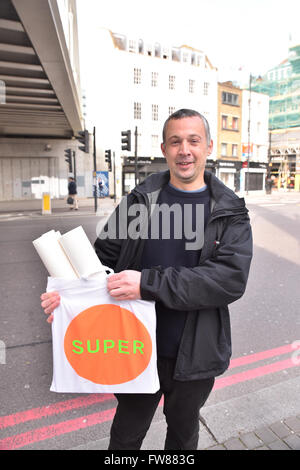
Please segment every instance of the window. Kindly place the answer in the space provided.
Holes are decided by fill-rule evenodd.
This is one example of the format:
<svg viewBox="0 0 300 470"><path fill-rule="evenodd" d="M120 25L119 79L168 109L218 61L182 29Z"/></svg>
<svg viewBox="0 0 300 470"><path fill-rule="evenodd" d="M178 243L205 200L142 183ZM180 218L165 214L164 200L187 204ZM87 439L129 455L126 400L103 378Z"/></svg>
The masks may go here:
<svg viewBox="0 0 300 470"><path fill-rule="evenodd" d="M237 148L238 148L237 144L232 144L232 157L237 157Z"/></svg>
<svg viewBox="0 0 300 470"><path fill-rule="evenodd" d="M141 69L139 68L134 68L134 84L141 84Z"/></svg>
<svg viewBox="0 0 300 470"><path fill-rule="evenodd" d="M141 119L141 103L135 102L134 103L134 119Z"/></svg>
<svg viewBox="0 0 300 470"><path fill-rule="evenodd" d="M153 87L157 87L158 85L158 72L152 72L151 85Z"/></svg>
<svg viewBox="0 0 300 470"><path fill-rule="evenodd" d="M209 88L209 84L208 82L204 82L203 87L203 95L206 96L208 95Z"/></svg>
<svg viewBox="0 0 300 470"><path fill-rule="evenodd" d="M152 120L157 121L158 119L158 105L154 105L156 104L152 105Z"/></svg>
<svg viewBox="0 0 300 470"><path fill-rule="evenodd" d="M221 155L223 156L227 156L227 143L222 143L221 146Z"/></svg>
<svg viewBox="0 0 300 470"><path fill-rule="evenodd" d="M195 91L195 80L189 79L189 91L190 93L194 93Z"/></svg>
<svg viewBox="0 0 300 470"><path fill-rule="evenodd" d="M174 90L175 88L175 76L173 75L169 75L169 89Z"/></svg>
<svg viewBox="0 0 300 470"><path fill-rule="evenodd" d="M238 119L237 117L233 117L232 120L232 129L234 130L238 130Z"/></svg>
<svg viewBox="0 0 300 470"><path fill-rule="evenodd" d="M228 119L229 118L225 115L222 115L222 129L227 129Z"/></svg>
<svg viewBox="0 0 300 470"><path fill-rule="evenodd" d="M161 57L161 45L159 43L155 43L154 50L155 48L155 57Z"/></svg>
<svg viewBox="0 0 300 470"><path fill-rule="evenodd" d="M140 39L138 43L138 49L140 54L143 54L144 52L144 44L142 39Z"/></svg>
<svg viewBox="0 0 300 470"><path fill-rule="evenodd" d="M136 41L134 40L129 40L129 52L136 52Z"/></svg>
<svg viewBox="0 0 300 470"><path fill-rule="evenodd" d="M228 104L237 106L238 104L238 95L233 93L225 92L223 90L222 95L222 103L224 104Z"/></svg>
<svg viewBox="0 0 300 470"><path fill-rule="evenodd" d="M151 145L152 149L158 149L159 145L159 136L157 135L151 135Z"/></svg>

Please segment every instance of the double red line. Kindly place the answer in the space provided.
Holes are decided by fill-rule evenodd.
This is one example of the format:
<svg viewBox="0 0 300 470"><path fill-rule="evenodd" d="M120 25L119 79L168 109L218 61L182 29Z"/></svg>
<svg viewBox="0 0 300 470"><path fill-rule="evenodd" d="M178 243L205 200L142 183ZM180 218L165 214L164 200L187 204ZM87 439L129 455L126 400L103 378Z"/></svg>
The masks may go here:
<svg viewBox="0 0 300 470"><path fill-rule="evenodd" d="M242 382L300 365L300 360L294 356L295 352L295 345L300 346L299 342L272 349L234 359L231 361L229 369L236 368L285 354L290 354L289 358L280 361L216 379L214 390L221 389ZM27 432L11 436L0 440L0 450L12 450L30 445L31 444L82 429L100 424L104 422L112 420L115 412L115 408L111 408L106 410L84 416L35 429ZM0 417L0 430L30 421L37 420L66 412L71 410L78 409L115 399L112 394L92 394L73 399L56 403L41 407L19 412L6 416Z"/></svg>

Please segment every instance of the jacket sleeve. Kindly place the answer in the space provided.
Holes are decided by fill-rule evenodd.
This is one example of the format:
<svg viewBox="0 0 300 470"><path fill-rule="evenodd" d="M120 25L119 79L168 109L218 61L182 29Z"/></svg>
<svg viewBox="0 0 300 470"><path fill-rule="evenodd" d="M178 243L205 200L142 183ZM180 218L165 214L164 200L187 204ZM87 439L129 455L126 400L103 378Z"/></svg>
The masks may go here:
<svg viewBox="0 0 300 470"><path fill-rule="evenodd" d="M196 310L205 307L217 307L227 305L239 299L243 294L246 287L252 255L252 233L248 215L232 217L223 234L215 256L207 259L201 264L193 268L180 267L176 268L170 267L163 269L159 267L143 270L141 280L141 297L145 300L159 301L169 308L181 310Z"/></svg>

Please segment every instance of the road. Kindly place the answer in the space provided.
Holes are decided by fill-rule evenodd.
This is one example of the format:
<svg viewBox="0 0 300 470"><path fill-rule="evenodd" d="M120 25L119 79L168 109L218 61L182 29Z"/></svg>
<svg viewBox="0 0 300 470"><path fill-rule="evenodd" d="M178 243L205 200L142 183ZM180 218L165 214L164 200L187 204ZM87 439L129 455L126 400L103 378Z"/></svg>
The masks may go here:
<svg viewBox="0 0 300 470"><path fill-rule="evenodd" d="M21 449L63 449L80 448L94 442L105 448L116 403L113 396L95 395L57 394L49 391L52 377L52 360L51 331L40 306L40 294L46 290L47 273L32 245L32 240L51 229L59 230L63 233L81 224L92 243L96 236L97 217L90 214L39 216L33 213L24 216L1 218L0 223L0 296L1 300L0 323L0 339L5 346L5 357L0 356L0 448ZM233 358L230 369L221 377L217 379L214 390L203 410L203 416L215 434L227 436L231 433L223 418L231 414L237 426L242 426L251 421L263 422L268 414L293 413L295 405L295 384L299 384L300 368L299 266L300 198L290 196L276 201L266 197L249 200L248 205L253 229L255 249L247 290L244 296L230 307L232 326ZM153 429L162 430L163 415L160 407L155 416ZM261 403L260 412L252 413L259 399ZM155 444L150 439L146 445L153 449ZM159 436L159 441L163 442L163 436ZM238 416L244 417L240 422Z"/></svg>

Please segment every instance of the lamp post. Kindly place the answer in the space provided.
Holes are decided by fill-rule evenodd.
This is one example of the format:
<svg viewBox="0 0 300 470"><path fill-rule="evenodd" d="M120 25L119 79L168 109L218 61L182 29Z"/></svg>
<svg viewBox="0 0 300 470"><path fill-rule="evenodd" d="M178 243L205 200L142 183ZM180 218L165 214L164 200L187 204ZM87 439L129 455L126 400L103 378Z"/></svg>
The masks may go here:
<svg viewBox="0 0 300 470"><path fill-rule="evenodd" d="M251 101L252 81L252 75L250 71L249 84L249 98L248 103L249 109L248 128L248 146L247 163L247 167L246 186L246 193L248 196L249 188L249 169L250 149L250 141L251 133L250 129L251 117Z"/></svg>

